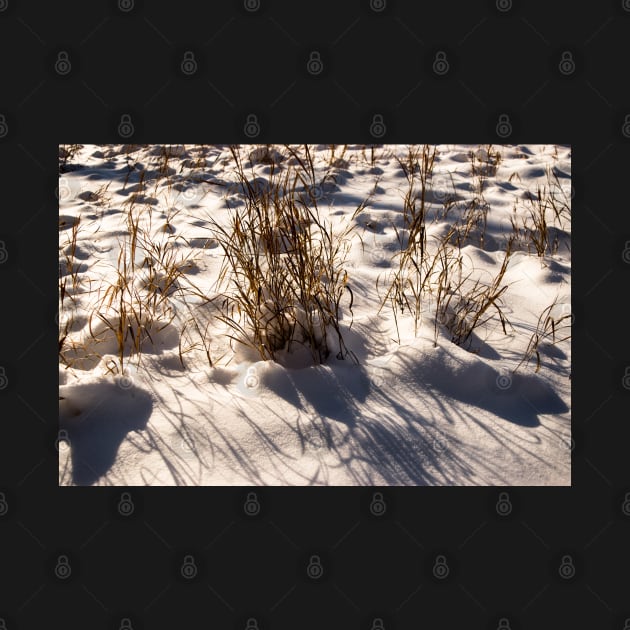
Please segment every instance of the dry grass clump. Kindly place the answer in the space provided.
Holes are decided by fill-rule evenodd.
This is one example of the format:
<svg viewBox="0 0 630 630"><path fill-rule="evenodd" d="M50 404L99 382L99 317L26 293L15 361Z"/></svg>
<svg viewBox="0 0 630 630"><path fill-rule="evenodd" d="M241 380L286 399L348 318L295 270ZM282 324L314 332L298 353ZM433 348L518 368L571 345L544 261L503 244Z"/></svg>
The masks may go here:
<svg viewBox="0 0 630 630"><path fill-rule="evenodd" d="M348 285L344 262L349 246L348 231L336 235L330 223L321 218L318 206L317 178L310 149L306 144L301 152L292 147L285 147L295 165L278 171L273 160L270 164L268 183L265 187L254 186L255 177L246 174L238 147L231 147L238 184L245 193L245 208L232 208L229 225L222 225L211 219L216 237L226 256L218 283L223 288L221 320L232 330L231 338L255 349L262 359L277 359L280 351L291 352L296 344L308 349L314 363L323 363L333 350L338 359L356 358L344 343L340 322L342 318L341 302L345 295L350 314L353 295Z"/></svg>
<svg viewBox="0 0 630 630"><path fill-rule="evenodd" d="M80 144L64 144L59 146L58 152L59 172L61 174L70 170L69 165L77 154L84 146Z"/></svg>
<svg viewBox="0 0 630 630"><path fill-rule="evenodd" d="M95 341L102 339L104 334L115 337L119 372L123 373L126 356L137 355L138 360L147 341L154 345L153 335L160 332L173 321L174 314L168 301L168 297L179 273L173 257L169 255L169 248L153 243L139 226L139 212L134 213L130 208L127 219L129 228L126 239L121 243L117 264L115 281L110 283L105 289L100 309L90 318L89 327L90 333ZM94 320L101 322L105 327L94 327ZM139 273L145 268L149 269L147 275ZM159 268L164 274L157 281Z"/></svg>
<svg viewBox="0 0 630 630"><path fill-rule="evenodd" d="M455 229L452 238L453 242L459 247L474 241L481 249L485 249L486 243L487 216L491 206L485 197L485 191L489 179L495 177L503 156L498 149L494 149L492 145L487 145L476 150L469 151L471 180L471 198L457 205L463 209L461 220L456 221ZM455 205L452 201L451 205Z"/></svg>
<svg viewBox="0 0 630 630"><path fill-rule="evenodd" d="M506 325L510 325L503 308L502 297L508 287L503 281L508 265L511 251L508 245L501 267L495 277L488 282L484 282L479 278L475 278L472 271L462 278L461 265L459 267L459 277L455 283L451 282L446 273L444 278L440 277L440 281L437 288L437 299L436 320L440 321L447 329L451 336L451 341L463 347L470 339L475 329L485 325L496 313L498 317L504 334L507 334Z"/></svg>
<svg viewBox="0 0 630 630"><path fill-rule="evenodd" d="M512 229L517 241L529 252L533 251L541 258L547 255L553 255L558 252L559 246L558 231L564 229L565 225L571 219L570 195L560 183L557 173L553 169L548 167L546 171L547 184L537 186L535 193L530 193L522 204L515 205L514 214L511 218ZM519 208L524 208L527 214L525 218L519 220L516 213Z"/></svg>
<svg viewBox="0 0 630 630"><path fill-rule="evenodd" d="M540 347L544 345L554 345L571 339L571 334L572 316L569 304L564 304L559 307L556 299L554 302L543 310L539 318L535 329L530 339L522 359L514 370L515 373L523 364L527 365L535 355L536 361L536 365L535 372L539 372L541 365Z"/></svg>
<svg viewBox="0 0 630 630"><path fill-rule="evenodd" d="M75 302L74 294L80 287L82 279L80 275L81 265L76 262L77 241L81 220L79 215L69 229L64 243L59 245L60 260L59 265L59 313L70 312L74 309L66 309L66 299ZM64 357L63 353L73 322L73 316L65 318L59 318L59 356L63 361ZM66 226L60 222L60 231L66 231Z"/></svg>
<svg viewBox="0 0 630 630"><path fill-rule="evenodd" d="M435 146L410 146L406 157L399 162L408 183L403 202L403 230L396 230L401 250L396 254L396 269L390 277L380 309L389 303L392 309L398 331L398 315L408 311L414 319L414 330L417 335L426 301L435 303L434 320L434 339L437 344L440 323L448 330L452 342L463 346L469 341L474 330L485 324L497 314L504 334L509 323L504 311L502 297L508 287L503 282L511 253L511 242L508 243L502 265L496 276L489 281L481 280L473 269L465 273L461 249L470 239L473 234L478 234L481 247L483 247L489 205L483 196L487 178L494 176L501 160L501 154L490 145L479 150L470 152L471 172L473 177L472 198L459 205L460 215L432 244L427 242L427 226L433 205L426 200L443 198L443 209L435 211L433 221L443 220L456 205L453 196L443 192L430 195L437 152Z"/></svg>
<svg viewBox="0 0 630 630"><path fill-rule="evenodd" d="M156 239L152 232L151 205L137 207L131 199L126 206L126 230L120 244L112 280L110 274L102 283L98 291L97 303L88 318L87 330L90 335L81 342L69 343L69 331L73 322L66 320L60 328L59 351L62 363L68 366L90 369L106 354L115 354L118 362L107 367L111 371L122 374L132 356L139 361L148 343L155 347L155 337L173 322L176 314L171 299L176 294L182 296L187 292L179 283L193 263L190 255L181 255L173 238ZM64 303L69 293L68 278L72 279L72 286L75 290L79 280L76 271L66 276L60 276L60 312L64 311ZM69 243L65 249L69 267L73 263L79 222L77 220L70 231ZM140 216L145 216L145 223L141 224Z"/></svg>
<svg viewBox="0 0 630 630"><path fill-rule="evenodd" d="M400 249L396 255L397 261L396 268L389 281L379 312L386 303L390 304L395 318L406 309L413 315L416 334L420 323L422 299L425 281L424 269L427 262L426 221L428 205L426 201L427 183L431 176L437 152L436 148L429 145L410 146L405 160L398 159L408 184L403 201L403 226L401 230L394 226Z"/></svg>

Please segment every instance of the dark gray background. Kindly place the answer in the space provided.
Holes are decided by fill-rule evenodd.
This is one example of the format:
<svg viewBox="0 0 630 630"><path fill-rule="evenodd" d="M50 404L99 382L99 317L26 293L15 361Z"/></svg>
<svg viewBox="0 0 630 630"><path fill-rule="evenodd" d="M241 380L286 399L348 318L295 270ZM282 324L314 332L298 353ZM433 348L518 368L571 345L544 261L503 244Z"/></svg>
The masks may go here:
<svg viewBox="0 0 630 630"><path fill-rule="evenodd" d="M0 166L2 171L0 271L3 339L0 345L0 628L270 628L433 628L630 628L630 477L627 405L630 397L626 296L630 269L630 234L627 190L630 149L630 1L576 3L506 0L432 4L398 0L294 2L273 0L222 3L154 2L147 0L34 2L0 0ZM249 488L129 489L132 510L119 510L122 488L58 488L57 451L57 144L125 141L145 143L298 142L562 143L573 145L573 488L383 488L386 510L377 517L370 509L374 489L256 488L259 511L251 517L243 510ZM319 556L323 573L313 581L306 570L312 556ZM506 516L495 508L501 491L507 491L512 509ZM434 571L436 556L444 556L449 575L440 580ZM189 580L181 570L186 555L193 556L196 572ZM246 136L245 124L252 114L259 126L256 138ZM118 133L122 115L133 125L128 139ZM572 571L559 570L568 555Z"/></svg>

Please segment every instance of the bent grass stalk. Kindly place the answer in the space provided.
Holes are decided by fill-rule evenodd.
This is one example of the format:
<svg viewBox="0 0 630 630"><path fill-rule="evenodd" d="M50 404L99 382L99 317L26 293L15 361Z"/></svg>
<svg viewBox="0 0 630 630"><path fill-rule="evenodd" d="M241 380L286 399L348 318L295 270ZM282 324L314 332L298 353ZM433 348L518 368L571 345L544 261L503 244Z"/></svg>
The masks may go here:
<svg viewBox="0 0 630 630"><path fill-rule="evenodd" d="M536 365L535 372L539 371L542 364L539 348L542 342L549 343L550 336L552 345L571 339L571 334L566 334L567 328L571 329L571 322L572 318L571 313L562 313L558 318L552 314L557 305L557 298L553 303L544 309L538 319L536 327L529 341L528 345L520 362L513 371L514 374L524 364L528 364L535 355L536 359ZM556 333L565 334L560 339L556 339Z"/></svg>
<svg viewBox="0 0 630 630"><path fill-rule="evenodd" d="M397 254L398 264L380 305L379 314L388 301L395 319L399 343L400 335L398 328L398 312L404 313L405 308L412 313L414 320L414 330L417 335L421 314L421 307L424 284L424 269L426 254L426 217L428 206L426 200L427 182L431 177L437 152L436 147L425 145L421 147L410 146L405 160L397 158L407 180L407 187L403 200L403 231L394 226L400 250ZM416 190L416 171L420 182L420 191Z"/></svg>
<svg viewBox="0 0 630 630"><path fill-rule="evenodd" d="M267 189L256 189L244 171L238 147L231 147L238 181L245 193L245 209L232 208L231 221L226 227L211 219L212 228L225 256L218 283L223 290L222 312L218 318L232 330L231 339L254 348L263 360L278 358L278 351L291 351L293 345L299 344L309 349L314 363L324 363L332 350L331 333L335 334L338 346L337 358L355 357L345 345L340 325L342 297L346 291L351 295L343 265L347 251L343 235L336 235L330 225L320 217L315 190L317 183L315 168L309 147L305 144L302 155L292 147L286 147L287 152L295 159L296 167L287 169L283 175L277 175L272 164Z"/></svg>

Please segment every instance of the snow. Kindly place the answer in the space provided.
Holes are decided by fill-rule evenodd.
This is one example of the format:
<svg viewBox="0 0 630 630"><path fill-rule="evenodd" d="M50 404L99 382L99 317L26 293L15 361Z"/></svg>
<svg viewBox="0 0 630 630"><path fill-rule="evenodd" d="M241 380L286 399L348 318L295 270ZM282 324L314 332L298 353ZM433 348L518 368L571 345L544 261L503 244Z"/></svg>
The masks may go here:
<svg viewBox="0 0 630 630"><path fill-rule="evenodd" d="M336 357L337 346L323 364L313 365L308 351L279 351L275 362L228 338L232 333L219 318L217 279L225 256L212 231L211 219L225 223L243 200L229 147L214 145L80 145L61 170L59 182L60 283L66 283L60 307L60 335L66 331L59 367L59 485L436 485L565 486L571 484L570 341L571 286L570 147L552 145L440 145L427 189L426 237L433 248L476 197L486 202L485 233L479 228L452 246L470 277L488 285L500 271L512 227L527 224L539 186L569 201L566 213L546 213L550 246L540 257L523 229L499 286L508 286L500 298L508 324L505 333L493 306L463 345L454 344L446 325L453 312L437 314L434 294L427 294L417 331L409 311L394 315L388 303L378 311L404 235L403 199L409 183L398 159L406 160L407 145L377 145L372 163L370 146L348 145L311 145L318 182L318 212L337 234L347 234L346 282L353 293L342 296L340 322L344 343L357 359ZM152 294L161 300L152 317L143 311L144 337L141 354L134 353L135 338L127 336L122 368L118 351L116 301L108 305L108 288L117 281L121 249L129 240L129 215L137 216L145 240L137 243L129 295L141 295L151 283L160 285ZM289 168L286 147L240 146L251 179L264 190L273 169ZM168 254L180 273L171 285L166 272L141 264L149 248ZM538 358L522 361L533 334L544 322L555 327L538 344ZM358 206L367 199L367 206L354 216Z"/></svg>

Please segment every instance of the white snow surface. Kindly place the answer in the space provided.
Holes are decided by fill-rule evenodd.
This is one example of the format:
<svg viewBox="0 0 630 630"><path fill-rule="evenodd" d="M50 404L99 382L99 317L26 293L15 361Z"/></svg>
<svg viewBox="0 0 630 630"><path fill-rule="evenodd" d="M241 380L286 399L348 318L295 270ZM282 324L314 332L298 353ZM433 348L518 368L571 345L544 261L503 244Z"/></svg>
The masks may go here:
<svg viewBox="0 0 630 630"><path fill-rule="evenodd" d="M241 201L229 148L223 145L82 145L59 178L60 246L60 281L66 279L66 293L59 315L61 330L68 326L59 372L59 485L368 485L541 485L564 486L571 484L570 329L540 343L540 370L534 357L517 368L544 311L558 321L571 310L570 214L559 223L550 211L546 219L557 246L540 257L525 241L510 256L501 299L509 324L505 334L496 313L462 346L455 344L442 322L435 329L435 305L427 298L417 332L407 311L395 317L387 304L379 311L387 277L395 269L407 179L397 158L406 159L407 145L378 145L373 151L361 145L326 145L311 145L320 184L319 215L339 233L350 227L346 268L354 303L343 297L341 319L345 342L358 361L337 358L334 350L323 365L315 365L286 353L282 361L265 361L241 344L229 340L226 326L217 317L216 302L203 300L220 294L217 282L224 255L213 236L209 217L225 222ZM513 216L527 219L528 198L548 182L551 171L570 202L571 150L565 145L497 145L499 164L489 163L487 146L439 145L428 195L427 242L434 242L459 217L476 192L470 156L488 162L483 196L488 205L485 239L470 237L458 248L467 269L489 282L500 269ZM109 284L114 283L121 244L127 236L129 207L135 208L154 245L169 246L184 270L170 299L170 319L154 325L140 355L127 355L121 372L114 334L97 315L114 320L104 305ZM268 160L257 160L258 145L239 146L249 173L263 185L271 173ZM211 366L199 337L193 334L192 320L200 324L212 361ZM278 145L275 169L287 168L287 148ZM139 263L133 279L141 288L143 271ZM444 217L444 201L449 197L455 204ZM73 226L78 220L75 248L70 245ZM369 196L367 206L353 218L357 206Z"/></svg>

